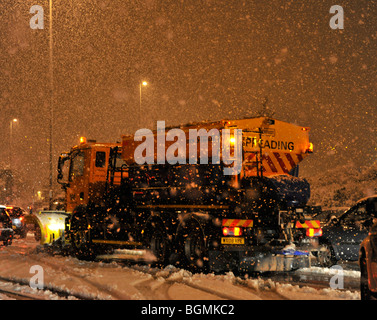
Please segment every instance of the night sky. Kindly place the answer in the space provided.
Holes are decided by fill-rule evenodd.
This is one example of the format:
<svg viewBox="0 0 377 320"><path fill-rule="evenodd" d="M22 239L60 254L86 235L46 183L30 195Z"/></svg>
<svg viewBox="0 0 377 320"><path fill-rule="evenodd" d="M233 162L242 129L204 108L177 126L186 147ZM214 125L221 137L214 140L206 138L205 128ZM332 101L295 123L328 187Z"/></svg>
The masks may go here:
<svg viewBox="0 0 377 320"><path fill-rule="evenodd" d="M376 70L377 40L377 0L325 0L279 1L241 0L175 1L141 0L135 1L113 0L53 0L54 134L53 145L54 175L58 155L77 143L81 135L104 142L119 141L122 134L133 133L139 128L139 84L142 79L148 81L148 86L142 88L142 127L153 127L157 120L165 120L168 126L195 121L253 116L266 112L281 120L311 127L311 139L315 147L315 153L304 161L300 169L303 176L311 176L341 164L364 166L372 165L377 159L377 136L375 122L377 111L377 74ZM2 122L0 129L0 169L9 165L10 120L14 118L20 120L13 127L13 165L18 179L23 182L26 200L30 201L32 187L38 189L48 184L49 168L49 108L50 96L49 65L49 8L47 0L0 0L0 115ZM44 9L44 30L32 30L28 24L32 16L29 12L31 5L40 4ZM329 11L334 4L344 8L344 30L332 30L328 24L332 16ZM268 98L267 111L261 105Z"/></svg>

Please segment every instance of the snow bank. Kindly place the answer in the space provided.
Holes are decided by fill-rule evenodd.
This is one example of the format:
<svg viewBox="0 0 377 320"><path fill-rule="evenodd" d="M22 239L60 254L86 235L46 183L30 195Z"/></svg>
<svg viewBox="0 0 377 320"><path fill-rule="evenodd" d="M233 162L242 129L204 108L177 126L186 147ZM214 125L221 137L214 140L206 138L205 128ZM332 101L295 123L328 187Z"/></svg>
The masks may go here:
<svg viewBox="0 0 377 320"><path fill-rule="evenodd" d="M302 287L296 285L276 283L275 288L276 292L290 300L360 300L360 293L358 292L347 291L332 289L330 288L318 289L311 287L306 286Z"/></svg>
<svg viewBox="0 0 377 320"><path fill-rule="evenodd" d="M339 269L333 268L332 268L312 267L310 268L303 268L298 271L301 273L309 273L314 274L312 273L323 274L334 275L339 273ZM361 272L360 271L352 270L348 270L342 269L342 272L344 276L356 278L360 278L361 274Z"/></svg>

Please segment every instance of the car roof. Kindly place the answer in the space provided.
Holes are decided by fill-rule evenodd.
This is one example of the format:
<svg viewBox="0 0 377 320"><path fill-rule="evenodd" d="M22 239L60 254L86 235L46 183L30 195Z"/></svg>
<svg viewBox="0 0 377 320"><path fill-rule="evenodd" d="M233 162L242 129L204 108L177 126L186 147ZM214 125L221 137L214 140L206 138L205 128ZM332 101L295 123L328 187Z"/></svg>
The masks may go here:
<svg viewBox="0 0 377 320"><path fill-rule="evenodd" d="M356 203L358 203L371 199L376 199L377 201L377 193L376 195L372 195L372 196L365 197L357 201Z"/></svg>
<svg viewBox="0 0 377 320"><path fill-rule="evenodd" d="M0 205L0 208L4 208L5 210L6 206L4 205Z"/></svg>

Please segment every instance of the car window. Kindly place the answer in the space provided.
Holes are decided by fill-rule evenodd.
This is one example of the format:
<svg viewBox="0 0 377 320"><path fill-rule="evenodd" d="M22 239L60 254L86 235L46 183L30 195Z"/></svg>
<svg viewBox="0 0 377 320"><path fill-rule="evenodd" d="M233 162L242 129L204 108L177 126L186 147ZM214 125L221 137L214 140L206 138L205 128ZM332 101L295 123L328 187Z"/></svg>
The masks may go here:
<svg viewBox="0 0 377 320"><path fill-rule="evenodd" d="M353 223L353 222L355 218L357 208L353 208L349 210L340 218L341 225L342 224L348 224Z"/></svg>
<svg viewBox="0 0 377 320"><path fill-rule="evenodd" d="M365 219L366 215L366 211L367 212L366 208L366 204L362 205L357 208L357 217L364 217Z"/></svg>
<svg viewBox="0 0 377 320"><path fill-rule="evenodd" d="M366 203L362 203L349 210L342 218L340 222L341 225L346 226L350 226L355 227L361 230L362 230L371 226L370 225L372 219L369 212L367 210L367 205Z"/></svg>
<svg viewBox="0 0 377 320"><path fill-rule="evenodd" d="M368 218L368 216L366 208L366 204L364 203L365 204L360 204L355 207L356 208L351 209L342 217L343 223L347 225L349 224L353 224L359 221L362 221Z"/></svg>
<svg viewBox="0 0 377 320"><path fill-rule="evenodd" d="M17 218L21 216L22 214L23 216L23 210L21 208L15 207L11 207L6 209L10 217L15 218Z"/></svg>
<svg viewBox="0 0 377 320"><path fill-rule="evenodd" d="M4 208L0 208L0 226L1 228L5 227L9 227L11 223L10 220L10 219L7 214Z"/></svg>
<svg viewBox="0 0 377 320"><path fill-rule="evenodd" d="M377 202L374 198L373 201L368 202L367 207L368 214L372 216L377 217Z"/></svg>

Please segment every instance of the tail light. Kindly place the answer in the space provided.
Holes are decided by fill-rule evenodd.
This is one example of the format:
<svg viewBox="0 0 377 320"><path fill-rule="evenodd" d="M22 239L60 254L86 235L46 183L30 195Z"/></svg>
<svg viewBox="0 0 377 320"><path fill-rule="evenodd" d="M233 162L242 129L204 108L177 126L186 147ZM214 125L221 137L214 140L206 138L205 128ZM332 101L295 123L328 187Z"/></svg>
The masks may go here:
<svg viewBox="0 0 377 320"><path fill-rule="evenodd" d="M311 237L318 237L322 236L322 230L321 228L317 229L311 228L307 228L306 231L306 236Z"/></svg>
<svg viewBox="0 0 377 320"><path fill-rule="evenodd" d="M224 236L241 236L242 234L242 228L238 227L223 227L222 231Z"/></svg>

